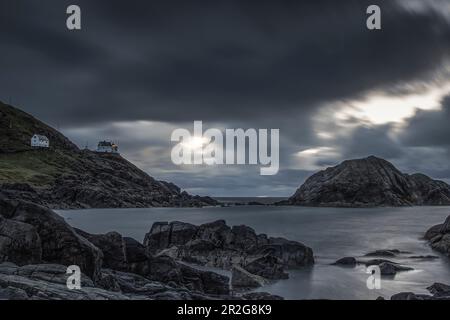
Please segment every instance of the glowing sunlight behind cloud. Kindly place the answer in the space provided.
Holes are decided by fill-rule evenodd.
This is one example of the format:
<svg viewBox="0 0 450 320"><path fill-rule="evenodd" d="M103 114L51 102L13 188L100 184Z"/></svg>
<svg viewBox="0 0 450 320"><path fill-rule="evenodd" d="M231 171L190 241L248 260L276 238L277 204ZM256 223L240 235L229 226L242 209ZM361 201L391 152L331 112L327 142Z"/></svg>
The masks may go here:
<svg viewBox="0 0 450 320"><path fill-rule="evenodd" d="M406 119L411 117L415 114L416 110L439 110L441 106L440 102L450 91L450 83L445 86L440 88L433 88L424 93L418 94L412 94L403 96L373 95L364 100L352 101L346 104L336 115L336 119L346 120L351 118L355 118L369 124L380 125L388 123L401 123Z"/></svg>

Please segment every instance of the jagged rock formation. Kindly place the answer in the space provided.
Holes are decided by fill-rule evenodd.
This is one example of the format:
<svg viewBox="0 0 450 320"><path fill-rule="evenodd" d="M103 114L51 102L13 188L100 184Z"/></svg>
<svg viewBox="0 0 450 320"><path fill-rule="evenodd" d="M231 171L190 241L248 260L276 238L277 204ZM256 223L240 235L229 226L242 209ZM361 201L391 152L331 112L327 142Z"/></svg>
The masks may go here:
<svg viewBox="0 0 450 320"><path fill-rule="evenodd" d="M429 241L430 245L433 249L446 255L450 257L450 215L444 223L431 227L426 233L424 238Z"/></svg>
<svg viewBox="0 0 450 320"><path fill-rule="evenodd" d="M337 166L326 169L315 174L308 179L285 204L309 206L354 207L397 206L428 205L450 205L450 186L444 182L434 180L422 174L405 175L387 161L370 155L370 157L363 159L345 161Z"/></svg>
<svg viewBox="0 0 450 320"><path fill-rule="evenodd" d="M90 277L95 280L100 272L103 256L102 252L90 242L76 233L60 216L48 209L25 201L10 201L0 197L0 262L6 261L21 265L43 263L52 263L68 265L77 265Z"/></svg>
<svg viewBox="0 0 450 320"><path fill-rule="evenodd" d="M153 300L157 299L168 300L205 300L216 299L220 296L213 296L197 291L191 291L185 288L150 280L136 274L116 271L108 269L102 269L99 280L95 283L89 278L82 274L81 290L69 290L66 285L67 279L66 266L55 264L44 264L20 266L8 262L0 264L0 299L17 300L89 300Z"/></svg>
<svg viewBox="0 0 450 320"><path fill-rule="evenodd" d="M247 296L243 294L230 296L230 278L210 271L200 270L162 254L156 255L150 253L155 251L132 238L124 237L115 231L106 234L94 235L71 227L60 217L49 209L29 202L10 200L0 197L0 299L69 299L73 300L88 299L188 299L280 299L264 292ZM82 290L70 290L66 285L69 276L66 272L69 265L78 265L83 273L81 280Z"/></svg>
<svg viewBox="0 0 450 320"><path fill-rule="evenodd" d="M252 228L245 226L237 226L231 227L227 226L225 221L221 220L197 226L181 222L160 222L154 223L150 231L145 237L144 244L151 254L164 255L177 259L196 264L231 270L234 265L239 265L253 274L270 279L285 279L288 275L283 271L288 268L295 268L312 265L314 261L312 250L301 243L280 238L271 238L264 234L257 234Z"/></svg>
<svg viewBox="0 0 450 320"><path fill-rule="evenodd" d="M217 205L218 202L208 197L191 196L172 183L156 180L145 173L118 154L101 154L85 150L80 150L62 134L28 114L10 106L0 103L0 192L10 198L30 201L39 204L52 208L64 209L71 208L100 208L174 206L196 206ZM33 149L30 145L30 138L35 133L45 135L50 139L50 148Z"/></svg>

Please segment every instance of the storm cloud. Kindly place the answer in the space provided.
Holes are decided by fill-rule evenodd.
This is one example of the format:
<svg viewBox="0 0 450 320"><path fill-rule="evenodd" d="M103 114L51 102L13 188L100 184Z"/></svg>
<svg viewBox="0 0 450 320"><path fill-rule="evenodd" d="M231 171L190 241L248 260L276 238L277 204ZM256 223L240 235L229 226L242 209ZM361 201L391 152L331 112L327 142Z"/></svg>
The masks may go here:
<svg viewBox="0 0 450 320"><path fill-rule="evenodd" d="M73 32L65 29L66 9L74 1L52 0L44 2L19 0L2 2L0 10L0 99L15 105L60 129L81 147L108 138L119 140L122 154L159 179L170 180L191 191L217 195L288 195L313 171L348 158L374 154L387 158L406 170L421 169L445 179L450 178L443 164L449 145L444 136L448 133L448 100L439 101L439 107L426 111L417 104L417 110L398 121L372 122L362 115L344 119L342 114L345 107L356 101L366 101L378 95L400 98L447 86L449 72L450 36L450 9L446 1L372 1L360 0L338 1L149 1L105 1L79 0L75 2L82 9L82 30ZM233 128L281 128L281 171L275 178L260 178L256 168L246 167L179 168L170 163L170 133L173 128L192 126L193 120L202 120L208 127ZM370 31L366 28L366 8L376 3L382 8L382 30ZM435 167L411 166L415 148L440 159Z"/></svg>

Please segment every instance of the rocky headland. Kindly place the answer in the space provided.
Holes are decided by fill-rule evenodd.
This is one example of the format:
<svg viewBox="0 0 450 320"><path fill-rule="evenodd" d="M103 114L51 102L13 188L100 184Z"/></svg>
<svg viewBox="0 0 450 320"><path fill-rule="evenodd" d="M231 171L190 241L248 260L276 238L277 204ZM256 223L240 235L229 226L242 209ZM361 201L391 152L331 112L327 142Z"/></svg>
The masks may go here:
<svg viewBox="0 0 450 320"><path fill-rule="evenodd" d="M18 109L0 102L0 192L10 199L26 200L55 209L86 208L122 208L145 207L194 207L218 205L217 201L208 197L192 196L172 183L157 180L147 174L128 161L119 154L104 154L80 149L61 133L30 115ZM30 146L30 139L35 134L42 134L50 139L50 148L34 148Z"/></svg>
<svg viewBox="0 0 450 320"><path fill-rule="evenodd" d="M362 207L432 205L450 205L450 186L442 181L434 180L422 174L415 174L409 175L401 172L386 160L371 156L365 159L347 160L334 167L328 168L313 175L286 201L278 203L284 205L319 206L334 207Z"/></svg>

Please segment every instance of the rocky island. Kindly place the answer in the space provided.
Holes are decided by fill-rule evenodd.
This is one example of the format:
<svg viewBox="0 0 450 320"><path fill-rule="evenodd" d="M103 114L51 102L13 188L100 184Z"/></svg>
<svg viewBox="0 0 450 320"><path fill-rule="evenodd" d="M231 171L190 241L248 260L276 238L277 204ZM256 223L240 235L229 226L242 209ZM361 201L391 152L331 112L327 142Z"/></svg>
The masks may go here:
<svg viewBox="0 0 450 320"><path fill-rule="evenodd" d="M330 167L311 176L295 193L291 198L279 204L310 206L341 207L362 207L395 206L450 205L450 187L446 182L434 180L422 174L414 174L410 175L400 172L394 165L383 159L373 156L364 159L348 160L334 167Z"/></svg>

